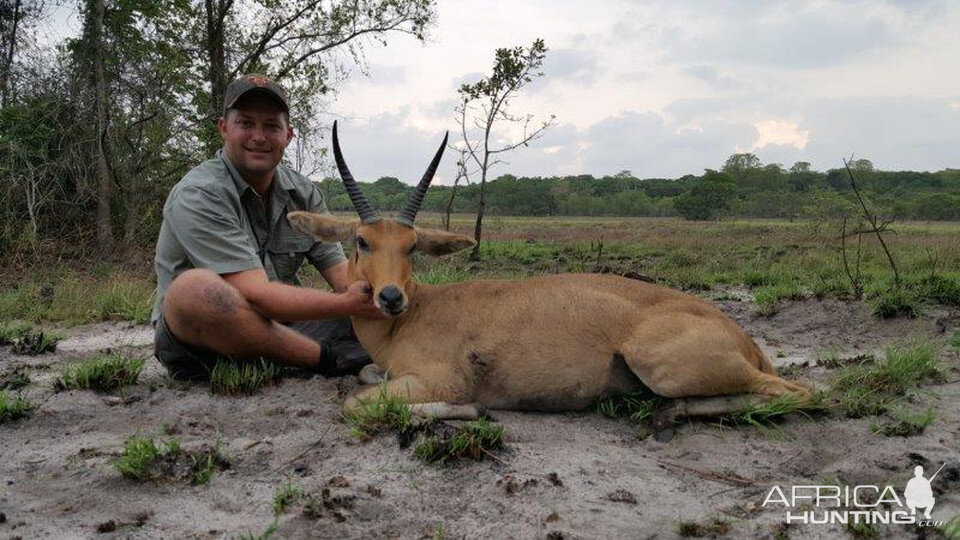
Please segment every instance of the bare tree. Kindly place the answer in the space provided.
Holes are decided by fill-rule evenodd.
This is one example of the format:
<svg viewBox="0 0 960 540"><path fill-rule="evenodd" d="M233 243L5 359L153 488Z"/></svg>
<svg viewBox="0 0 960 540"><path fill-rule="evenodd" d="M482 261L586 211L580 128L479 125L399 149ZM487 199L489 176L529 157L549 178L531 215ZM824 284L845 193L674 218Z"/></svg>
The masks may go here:
<svg viewBox="0 0 960 540"><path fill-rule="evenodd" d="M888 260L890 266L894 275L895 288L899 291L901 287L901 281L898 269L893 257L885 241L882 233L887 231L890 224L893 220L892 218L885 220L880 219L872 212L868 208L860 191L853 173L851 169L851 163L862 167L863 162L870 163L866 160L859 160L855 163L852 159L843 161L853 190L863 212L862 219L868 223L870 227L866 232L874 233L878 240ZM859 231L856 234L862 234L862 228L858 227Z"/></svg>
<svg viewBox="0 0 960 540"><path fill-rule="evenodd" d="M469 185L469 177L471 173L467 168L469 151L465 147L459 148L454 148L459 154L456 164L457 166L457 174L454 180L449 198L442 218L442 222L444 230L450 230L450 218L454 201L460 181L463 180Z"/></svg>
<svg viewBox="0 0 960 540"><path fill-rule="evenodd" d="M509 112L511 101L524 86L544 74L540 71L547 49L542 39L536 39L530 47L501 48L496 50L494 67L491 75L472 84L462 84L459 90L461 101L457 107L464 143L471 160L477 165L480 176L480 192L474 236L477 243L470 255L471 259L478 259L482 233L482 221L485 210L485 186L490 169L501 161L498 156L522 146L528 146L530 142L542 136L555 118L553 114L547 120L536 121L532 115L516 116ZM522 124L522 136L516 141L497 147L491 145L494 128L502 123ZM471 133L479 132L479 140L471 140Z"/></svg>

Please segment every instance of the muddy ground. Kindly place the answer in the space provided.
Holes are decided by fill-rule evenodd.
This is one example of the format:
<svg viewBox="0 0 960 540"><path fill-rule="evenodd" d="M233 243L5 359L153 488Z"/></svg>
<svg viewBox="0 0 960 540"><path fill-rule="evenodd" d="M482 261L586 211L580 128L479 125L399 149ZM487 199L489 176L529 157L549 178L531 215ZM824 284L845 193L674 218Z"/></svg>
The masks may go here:
<svg viewBox="0 0 960 540"><path fill-rule="evenodd" d="M871 419L790 418L775 430L692 421L681 425L670 443L639 437L636 426L587 412L563 414L493 413L506 429L508 449L488 460L443 467L423 465L390 434L363 443L351 438L337 414L344 394L357 386L355 379L289 378L253 397L220 397L201 386L170 382L152 358L138 384L112 396L87 391L53 392L52 383L61 364L106 348L125 347L150 355L151 329L118 323L71 328L55 354L24 358L0 351L0 376L21 368L33 381L23 394L40 406L30 419L0 426L0 537L47 538L227 538L262 534L273 521L272 498L288 482L326 502L311 512L296 504L279 518L274 538L668 538L679 537L681 522L726 522L712 532L736 538L832 538L852 535L839 525L784 525L784 510L760 507L770 487L824 483L894 485L900 495L916 464L932 469L949 462L933 485L938 501L932 517L941 521L960 513L960 372L957 352L946 352L947 382L920 387L914 399L935 405L936 421L921 435L908 438L879 436L870 431ZM718 304L748 329L778 366L808 363L798 376L822 385L831 375L813 360L830 349L844 356L880 352L884 342L916 334L945 340L959 326L960 312L930 307L920 319L876 320L861 303L810 300L789 303L774 317L759 317L749 303L726 300ZM180 438L185 450L221 439L232 465L201 487L174 481L141 484L122 478L110 463L121 451L124 439L133 433ZM886 537L938 537L931 529L893 525L880 528Z"/></svg>

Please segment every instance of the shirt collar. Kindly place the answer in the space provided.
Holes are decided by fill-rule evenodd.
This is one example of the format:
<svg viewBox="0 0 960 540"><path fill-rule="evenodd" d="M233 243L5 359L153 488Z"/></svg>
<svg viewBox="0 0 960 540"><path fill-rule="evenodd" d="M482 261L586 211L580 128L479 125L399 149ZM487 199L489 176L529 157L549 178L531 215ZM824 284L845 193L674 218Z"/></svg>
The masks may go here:
<svg viewBox="0 0 960 540"><path fill-rule="evenodd" d="M233 164L224 148L217 150L216 157L221 159L225 164L230 176L236 187L239 194L243 194L248 189L252 190L252 187L242 177ZM275 194L280 190L289 192L295 189L286 172L279 166L275 169L274 180L271 188Z"/></svg>

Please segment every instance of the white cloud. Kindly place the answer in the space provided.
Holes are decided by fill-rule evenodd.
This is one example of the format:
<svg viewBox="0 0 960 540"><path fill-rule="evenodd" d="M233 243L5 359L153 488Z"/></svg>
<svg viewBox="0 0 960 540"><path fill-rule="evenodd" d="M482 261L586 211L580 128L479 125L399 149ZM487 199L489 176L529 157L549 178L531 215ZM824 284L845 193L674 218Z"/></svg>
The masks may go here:
<svg viewBox="0 0 960 540"><path fill-rule="evenodd" d="M801 129L798 123L784 120L761 120L753 123L758 133L757 141L752 146L753 150L771 145L792 146L798 149L802 150L806 145L810 135L809 130Z"/></svg>
<svg viewBox="0 0 960 540"><path fill-rule="evenodd" d="M541 36L549 47L544 79L514 101L514 114L557 115L557 122L542 139L510 155L492 174L548 175L574 173L611 174L625 168L644 176L675 176L721 166L727 156L738 149L754 150L764 161L808 160L817 168L836 167L839 158L852 152L871 158L878 167L929 170L960 166L955 148L960 144L960 70L944 69L960 58L960 4L943 0L808 2L782 0L656 1L640 3L618 0L602 0L592 3L563 0L549 5L533 0L496 0L481 10L467 0L450 0L439 3L439 21L432 40L424 44L403 37L391 39L388 48L367 50L373 73L381 66L403 66L403 80L381 85L375 72L372 79L354 78L341 88L336 112L360 119L388 119L400 128L382 127L377 148L358 150L369 154L370 176L402 173L403 179L416 178L437 132L460 132L452 112L458 85L488 75L496 47L526 46ZM502 129L495 134L498 139L513 140L516 130Z"/></svg>

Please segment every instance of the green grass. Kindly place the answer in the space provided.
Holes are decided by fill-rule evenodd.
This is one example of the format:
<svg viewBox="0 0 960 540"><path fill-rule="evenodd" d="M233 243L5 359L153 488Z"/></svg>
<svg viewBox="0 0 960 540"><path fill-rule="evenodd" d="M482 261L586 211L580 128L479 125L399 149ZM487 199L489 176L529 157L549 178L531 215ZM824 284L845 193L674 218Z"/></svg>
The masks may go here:
<svg viewBox="0 0 960 540"><path fill-rule="evenodd" d="M0 423L5 423L15 421L28 417L35 407L28 401L18 395L14 396L8 392L4 391L0 391Z"/></svg>
<svg viewBox="0 0 960 540"><path fill-rule="evenodd" d="M33 326L28 323L20 321L0 321L0 345L7 345L22 337L32 330Z"/></svg>
<svg viewBox="0 0 960 540"><path fill-rule="evenodd" d="M877 362L867 362L842 368L834 376L832 390L838 397L842 408L849 417L861 417L881 414L892 404L896 402L909 389L926 380L936 380L942 376L938 363L938 346L931 342L915 341L911 343L890 346L886 348L884 360Z"/></svg>
<svg viewBox="0 0 960 540"><path fill-rule="evenodd" d="M164 442L158 447L152 438L148 438L134 435L127 438L124 444L124 451L113 463L114 468L125 477L139 481L151 480L155 477L151 466L162 456L169 455L175 457L180 454L180 442L176 439Z"/></svg>
<svg viewBox="0 0 960 540"><path fill-rule="evenodd" d="M151 438L133 434L125 440L123 453L111 463L123 476L140 482L157 479L164 476L170 476L184 479L195 485L204 485L209 482L217 470L229 467L230 461L222 451L220 441L208 448L188 453L182 450L180 440L175 438L157 443ZM179 466L187 460L190 465Z"/></svg>
<svg viewBox="0 0 960 540"><path fill-rule="evenodd" d="M481 419L465 423L457 428L453 435L449 437L434 435L423 437L414 448L414 455L425 462L432 463L445 463L467 457L480 461L489 451L500 449L504 447L503 438L504 430L502 426L482 417Z"/></svg>
<svg viewBox="0 0 960 540"><path fill-rule="evenodd" d="M797 300L803 298L803 291L797 284L793 283L777 283L779 284L760 287L754 291L754 301L760 314L767 316L775 314L779 309L781 300Z"/></svg>
<svg viewBox="0 0 960 540"><path fill-rule="evenodd" d="M59 332L53 331L44 331L33 328L28 330L12 341L11 353L19 355L37 355L55 351L57 344L63 337Z"/></svg>
<svg viewBox="0 0 960 540"><path fill-rule="evenodd" d="M90 358L64 368L59 378L54 382L54 386L57 391L77 389L105 392L113 391L122 387L135 384L145 365L146 359L142 357L129 357L120 352L116 352L106 355L102 355Z"/></svg>
<svg viewBox="0 0 960 540"><path fill-rule="evenodd" d="M935 421L935 413L933 407L929 407L922 412L917 412L911 411L902 407L889 407L887 413L892 419L892 421L880 422L873 422L870 429L877 434L887 436L908 437L920 434Z"/></svg>
<svg viewBox="0 0 960 540"><path fill-rule="evenodd" d="M19 319L34 322L60 322L71 325L114 320L134 321L141 324L148 323L151 314L155 285L149 275L138 275L117 271L110 271L97 275L83 275L62 266L51 269L38 269L16 282L16 286L0 290L0 321Z"/></svg>
<svg viewBox="0 0 960 540"><path fill-rule="evenodd" d="M272 509L275 516L278 516L284 513L289 505L299 500L302 494L298 487L290 483L285 483L275 494L272 503Z"/></svg>
<svg viewBox="0 0 960 540"><path fill-rule="evenodd" d="M235 361L227 359L220 359L215 365L210 374L210 390L216 394L230 396L239 396L255 394L264 387L274 383L282 377L283 368L263 358L251 361Z"/></svg>
<svg viewBox="0 0 960 540"><path fill-rule="evenodd" d="M218 440L213 446L195 455L191 455L190 478L192 484L197 485L205 485L210 481L217 470L224 468L230 467L230 459L223 453L221 441Z"/></svg>
<svg viewBox="0 0 960 540"><path fill-rule="evenodd" d="M31 381L30 377L25 373L18 369L0 378L0 390L19 390L29 385Z"/></svg>
<svg viewBox="0 0 960 540"><path fill-rule="evenodd" d="M828 408L826 401L826 394L822 392L814 392L810 400L803 401L794 396L778 396L764 402L749 405L739 412L732 415L726 415L722 418L738 423L749 424L761 428L769 428L777 421L790 414L802 414L808 416L815 413L825 412Z"/></svg>
<svg viewBox="0 0 960 540"><path fill-rule="evenodd" d="M853 537L859 539L873 539L880 538L883 533L882 527L876 524L863 522L850 522L845 525L845 527L848 533Z"/></svg>
<svg viewBox="0 0 960 540"><path fill-rule="evenodd" d="M275 534L279 528L279 521L277 516L271 523L263 533L259 535L256 535L249 531L239 535L232 536L229 538L240 540L267 540Z"/></svg>
<svg viewBox="0 0 960 540"><path fill-rule="evenodd" d="M366 440L377 428L384 427L402 432L408 429L412 422L412 414L409 406L397 397L386 395L386 386L382 385L379 393L376 397L368 399L360 399L358 408L344 413L343 418L349 427L351 436Z"/></svg>
<svg viewBox="0 0 960 540"><path fill-rule="evenodd" d="M960 330L955 330L950 342L950 346L954 348L955 349L960 349Z"/></svg>
<svg viewBox="0 0 960 540"><path fill-rule="evenodd" d="M898 290L894 289L882 293L871 301L872 308L875 315L881 318L891 318L903 316L914 318L919 314L920 310L919 302L916 296L913 292L902 289Z"/></svg>
<svg viewBox="0 0 960 540"><path fill-rule="evenodd" d="M600 399L596 404L596 412L602 416L614 419L628 417L632 422L641 423L652 416L663 399L650 393L640 392L631 394Z"/></svg>
<svg viewBox="0 0 960 540"><path fill-rule="evenodd" d="M956 515L949 520L941 529L941 531L947 540L960 540L960 515Z"/></svg>

